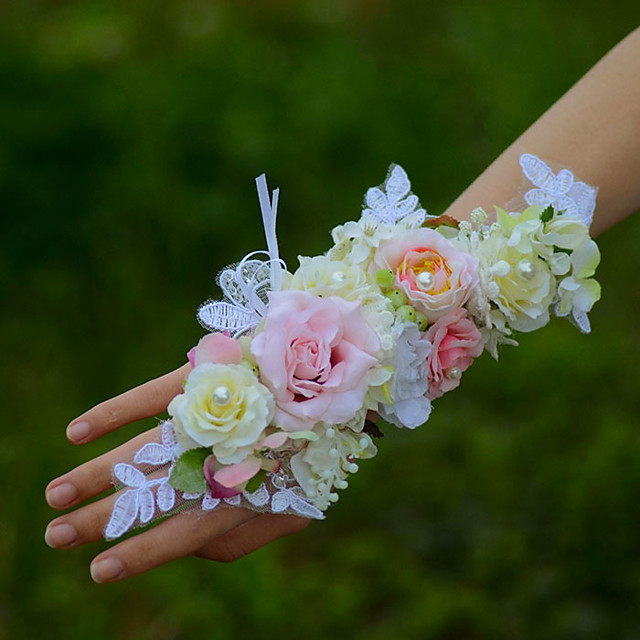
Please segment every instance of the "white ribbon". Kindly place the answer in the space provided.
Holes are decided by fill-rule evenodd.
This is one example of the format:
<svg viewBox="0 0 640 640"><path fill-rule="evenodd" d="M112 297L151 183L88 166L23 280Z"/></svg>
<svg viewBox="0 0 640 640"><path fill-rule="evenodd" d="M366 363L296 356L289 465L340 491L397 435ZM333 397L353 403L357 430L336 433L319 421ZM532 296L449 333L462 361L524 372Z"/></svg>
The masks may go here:
<svg viewBox="0 0 640 640"><path fill-rule="evenodd" d="M267 244L267 247L270 258L270 270L271 290L276 291L280 291L282 280L282 265L280 260L276 232L276 220L279 189L275 189L270 200L266 179L266 175L263 174L256 178L256 183Z"/></svg>

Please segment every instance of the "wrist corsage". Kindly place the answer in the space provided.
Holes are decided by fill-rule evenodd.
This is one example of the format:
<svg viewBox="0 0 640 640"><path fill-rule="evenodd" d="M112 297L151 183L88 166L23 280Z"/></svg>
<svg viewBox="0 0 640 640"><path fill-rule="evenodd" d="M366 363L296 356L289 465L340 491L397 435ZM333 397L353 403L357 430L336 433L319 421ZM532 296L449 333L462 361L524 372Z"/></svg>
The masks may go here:
<svg viewBox="0 0 640 640"><path fill-rule="evenodd" d="M163 423L161 442L144 444L132 461L115 464L114 475L119 492L104 536L112 540L134 527L190 507L208 511L230 505L320 519L363 459L374 457L380 430L368 417L376 413L397 427L416 428L429 420L433 400L457 387L464 372L485 349L497 359L498 344L516 344L512 332L530 332L547 324L551 313L568 318L587 334L590 330L587 314L600 296L600 286L593 277L601 256L589 233L597 190L577 180L567 169L555 173L540 159L526 153L519 160L525 175L535 186L524 194L525 205L518 212L496 208L495 216L477 208L463 223L447 216L431 216L421 207L401 166L392 165L384 185L367 190L361 218L332 229L333 246L324 255L299 258L299 267L291 273L279 256L275 229L278 189L270 197L264 176L256 179L268 250L249 254L217 276L225 299L203 303L198 312L199 322L210 331L188 354L192 368L179 395L168 405L169 420Z"/></svg>

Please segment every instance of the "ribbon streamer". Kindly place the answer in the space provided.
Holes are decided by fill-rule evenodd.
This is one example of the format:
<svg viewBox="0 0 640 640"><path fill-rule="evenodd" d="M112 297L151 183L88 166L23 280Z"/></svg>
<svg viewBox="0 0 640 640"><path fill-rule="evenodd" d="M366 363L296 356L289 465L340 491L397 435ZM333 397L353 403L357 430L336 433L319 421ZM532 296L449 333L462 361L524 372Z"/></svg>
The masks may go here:
<svg viewBox="0 0 640 640"><path fill-rule="evenodd" d="M266 179L266 175L263 174L256 178L256 184L262 216L268 252L270 257L270 270L271 290L276 291L280 291L282 280L282 266L279 257L279 253L276 232L276 221L279 192L279 188L275 189L272 194L272 199L270 199Z"/></svg>

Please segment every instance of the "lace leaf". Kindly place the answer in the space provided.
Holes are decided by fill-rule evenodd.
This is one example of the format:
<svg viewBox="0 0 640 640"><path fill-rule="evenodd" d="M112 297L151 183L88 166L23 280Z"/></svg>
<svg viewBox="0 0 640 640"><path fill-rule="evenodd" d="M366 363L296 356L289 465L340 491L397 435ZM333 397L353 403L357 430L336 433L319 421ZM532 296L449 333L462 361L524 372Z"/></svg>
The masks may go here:
<svg viewBox="0 0 640 640"><path fill-rule="evenodd" d="M138 500L138 491L134 490L128 490L118 497L114 504L111 516L104 533L106 539L110 540L120 537L130 529L137 517L139 509Z"/></svg>
<svg viewBox="0 0 640 640"><path fill-rule="evenodd" d="M258 489L252 493L248 492L244 493L245 498L253 505L259 507L263 506L267 504L269 500L269 493L264 483L262 483Z"/></svg>
<svg viewBox="0 0 640 640"><path fill-rule="evenodd" d="M233 338L257 325L260 319L258 315L249 311L245 308L235 304L223 301L210 301L203 304L199 309L197 315L200 324L207 329L220 332L229 331Z"/></svg>
<svg viewBox="0 0 640 640"><path fill-rule="evenodd" d="M217 507L220 503L220 499L214 498L208 494L203 497L202 503L202 510L208 511L212 510Z"/></svg>
<svg viewBox="0 0 640 640"><path fill-rule="evenodd" d="M140 488L146 484L146 479L144 473L132 466L126 463L119 463L114 466L113 471L114 476L124 485L135 488Z"/></svg>
<svg viewBox="0 0 640 640"><path fill-rule="evenodd" d="M138 464L163 465L171 460L171 451L163 445L155 443L147 443L134 455L134 462Z"/></svg>
<svg viewBox="0 0 640 640"><path fill-rule="evenodd" d="M158 488L156 497L158 506L161 511L166 512L170 510L174 507L176 499L176 493L173 487L167 482L163 482Z"/></svg>
<svg viewBox="0 0 640 640"><path fill-rule="evenodd" d="M149 488L139 490L139 498L138 496L139 505L140 519L141 523L146 524L152 519L155 509L155 502L153 493Z"/></svg>
<svg viewBox="0 0 640 640"><path fill-rule="evenodd" d="M416 226L420 225L424 220L426 213L420 206L417 196L413 195L410 190L411 185L407 175L402 167L392 164L385 183L379 187L372 187L365 193L365 207L362 214L362 218L376 223L395 224L411 215L416 217Z"/></svg>
<svg viewBox="0 0 640 640"><path fill-rule="evenodd" d="M290 505L293 510L303 516L316 519L324 519L324 515L323 512L305 500L293 494L290 496Z"/></svg>
<svg viewBox="0 0 640 640"><path fill-rule="evenodd" d="M280 513L284 511L289 507L291 503L289 493L284 491L279 491L273 495L271 501L271 508L274 513Z"/></svg>

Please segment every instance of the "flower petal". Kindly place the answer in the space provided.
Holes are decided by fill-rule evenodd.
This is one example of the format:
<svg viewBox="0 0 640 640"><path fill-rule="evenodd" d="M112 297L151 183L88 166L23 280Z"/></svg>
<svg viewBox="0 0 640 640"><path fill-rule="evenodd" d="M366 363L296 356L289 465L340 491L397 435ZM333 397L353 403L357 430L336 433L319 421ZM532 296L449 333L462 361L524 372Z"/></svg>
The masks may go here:
<svg viewBox="0 0 640 640"><path fill-rule="evenodd" d="M236 487L246 482L254 476L261 469L261 462L256 456L250 456L243 461L236 464L224 466L215 473L213 477L214 481L227 488Z"/></svg>

